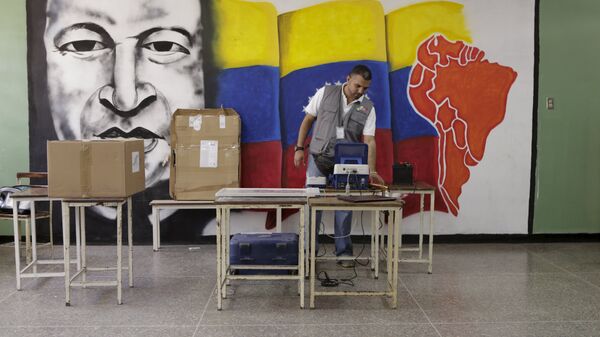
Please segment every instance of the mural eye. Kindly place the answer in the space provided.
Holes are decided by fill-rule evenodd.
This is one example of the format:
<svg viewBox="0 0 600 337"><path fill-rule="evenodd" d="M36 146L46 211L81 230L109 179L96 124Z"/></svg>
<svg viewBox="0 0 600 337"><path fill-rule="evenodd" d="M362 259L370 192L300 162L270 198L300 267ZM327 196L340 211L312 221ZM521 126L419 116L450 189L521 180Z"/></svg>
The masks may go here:
<svg viewBox="0 0 600 337"><path fill-rule="evenodd" d="M186 48L174 42L168 41L157 41L145 44L143 47L151 51L163 54L164 55L170 55L176 53L183 53L189 56L190 51Z"/></svg>
<svg viewBox="0 0 600 337"><path fill-rule="evenodd" d="M99 41L91 40L79 40L63 44L59 48L60 51L67 51L71 52L82 53L101 50L105 49L107 46Z"/></svg>

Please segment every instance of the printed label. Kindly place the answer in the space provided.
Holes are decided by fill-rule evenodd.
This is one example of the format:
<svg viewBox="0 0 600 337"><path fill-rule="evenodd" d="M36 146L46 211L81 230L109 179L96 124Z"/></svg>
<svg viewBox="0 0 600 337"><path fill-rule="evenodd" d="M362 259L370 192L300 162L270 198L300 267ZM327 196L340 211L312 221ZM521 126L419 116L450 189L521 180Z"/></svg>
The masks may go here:
<svg viewBox="0 0 600 337"><path fill-rule="evenodd" d="M221 129L227 128L226 127L226 116L224 115L220 115L219 120L219 124Z"/></svg>
<svg viewBox="0 0 600 337"><path fill-rule="evenodd" d="M140 153L137 151L133 152L132 153L132 173L136 173L140 171Z"/></svg>
<svg viewBox="0 0 600 337"><path fill-rule="evenodd" d="M197 115L195 116L189 116L189 127L193 128L196 131L200 131L202 124L202 117L201 115Z"/></svg>
<svg viewBox="0 0 600 337"><path fill-rule="evenodd" d="M216 168L218 165L218 140L202 140L200 146L200 162L199 164L201 168Z"/></svg>

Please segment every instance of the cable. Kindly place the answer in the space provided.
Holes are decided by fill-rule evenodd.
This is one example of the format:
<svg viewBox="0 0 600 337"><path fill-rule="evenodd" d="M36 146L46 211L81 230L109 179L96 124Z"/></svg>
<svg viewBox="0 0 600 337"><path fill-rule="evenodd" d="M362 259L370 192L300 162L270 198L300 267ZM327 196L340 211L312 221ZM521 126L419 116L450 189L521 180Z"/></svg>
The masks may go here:
<svg viewBox="0 0 600 337"><path fill-rule="evenodd" d="M364 264L359 262L358 259L362 254L366 246L366 244L363 240L363 243L361 249L359 253L355 258L354 260L356 264L358 264L362 266L366 266L368 265L368 261ZM365 233L363 221L363 215L364 211L361 211L360 220L362 232L362 234L363 238L365 235ZM355 272L356 274L356 269Z"/></svg>
<svg viewBox="0 0 600 337"><path fill-rule="evenodd" d="M330 279L326 271L320 271L317 277L321 284L321 286L326 287L335 287L339 285L339 281L336 279ZM324 277L321 277L321 275L324 275Z"/></svg>
<svg viewBox="0 0 600 337"><path fill-rule="evenodd" d="M348 171L347 179L346 183L345 190L346 195L349 195L350 193L350 171Z"/></svg>
<svg viewBox="0 0 600 337"><path fill-rule="evenodd" d="M326 247L322 244L320 245L318 245L318 249L316 253L316 257L322 257L326 255L327 251L326 252ZM324 232L324 224L321 220L320 225L319 232L325 233ZM323 254L319 255L319 252L322 246L323 250ZM320 233L317 233L317 238L315 238L316 242L318 241L318 237Z"/></svg>
<svg viewBox="0 0 600 337"><path fill-rule="evenodd" d="M354 275L352 277L348 278L330 278L326 271L320 271L318 275L317 274L317 278L320 282L321 286L326 287L336 287L341 284L343 285L354 286L354 284L353 280L358 276L356 271L356 267L352 270L354 271Z"/></svg>

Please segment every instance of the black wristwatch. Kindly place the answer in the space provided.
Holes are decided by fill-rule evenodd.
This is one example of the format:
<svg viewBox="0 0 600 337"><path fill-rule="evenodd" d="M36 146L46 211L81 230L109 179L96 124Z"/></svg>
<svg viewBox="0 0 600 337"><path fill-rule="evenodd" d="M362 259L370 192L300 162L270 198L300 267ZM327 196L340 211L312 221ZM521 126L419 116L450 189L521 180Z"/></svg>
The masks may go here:
<svg viewBox="0 0 600 337"><path fill-rule="evenodd" d="M298 150L304 151L305 147L304 149L304 146L297 146L297 144L294 148L294 152L300 151Z"/></svg>

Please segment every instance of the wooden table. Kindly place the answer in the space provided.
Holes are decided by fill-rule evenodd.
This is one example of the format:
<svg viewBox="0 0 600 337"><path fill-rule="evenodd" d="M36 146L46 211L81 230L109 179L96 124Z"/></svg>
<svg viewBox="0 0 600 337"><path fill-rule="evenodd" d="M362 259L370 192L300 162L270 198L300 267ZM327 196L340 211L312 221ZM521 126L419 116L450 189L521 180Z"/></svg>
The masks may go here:
<svg viewBox="0 0 600 337"><path fill-rule="evenodd" d="M62 199L62 220L64 250L65 304L70 307L70 286L83 287L116 287L117 291L117 303L122 305L122 221L122 209L124 204L127 204L128 246L128 266L129 286L133 288L133 236L132 229L133 225L132 220L131 196L120 198L96 198ZM96 268L87 266L86 256L85 215L85 208L95 206L116 207L117 251L117 259L115 267L100 267ZM81 267L72 277L70 274L69 251L70 247L70 208L75 208L77 216L81 218L80 224L81 230ZM116 280L108 281L86 281L87 272L92 271L109 271L116 270ZM79 276L83 277L81 281L75 281Z"/></svg>
<svg viewBox="0 0 600 337"><path fill-rule="evenodd" d="M335 197L315 197L309 199L309 205L311 214L310 231L310 308L314 308L315 296L387 296L392 297L392 308L397 308L398 259L399 255L399 242L402 213L402 208L404 204L402 200L355 203L340 200ZM316 262L318 259L316 256L316 211L333 211L339 210L358 211L368 211L379 212L386 211L390 212L390 225L388 225L387 260L387 270L388 274L387 281L388 291L315 291L316 267ZM376 237L377 233L370 233Z"/></svg>
<svg viewBox="0 0 600 337"><path fill-rule="evenodd" d="M217 197L214 204L218 206L217 213L217 309L222 310L222 298L226 298L226 288L229 280L298 280L298 290L300 294L300 307L304 308L304 212L307 202L307 197L246 197L241 195L234 197L225 197L221 198ZM230 211L233 209L298 209L300 213L299 225L298 260L297 265L287 265L283 266L267 265L230 265L230 251L229 247L230 237ZM297 270L297 275L232 275L230 271L243 269L293 270Z"/></svg>
<svg viewBox="0 0 600 337"><path fill-rule="evenodd" d="M14 201L13 208L13 217L15 257L16 281L16 289L21 291L21 278L28 278L51 277L64 277L64 272L40 272L36 269L38 265L49 265L62 264L64 259L38 259L37 250L36 217L36 212L35 203L40 201L47 202L52 202L53 199L48 196L48 191L47 187L34 187L11 195ZM19 220L28 215L18 215L18 203L30 201L31 203L30 211L31 233L32 244L31 249L32 259L25 267L21 269L20 258ZM67 259L71 263L79 263L79 259L75 260L71 260ZM79 241L77 241L77 247L79 247Z"/></svg>
<svg viewBox="0 0 600 337"><path fill-rule="evenodd" d="M160 235L160 209L173 209L177 210L182 209L216 209L214 201L204 200L177 200L165 199L163 200L154 200L150 202L152 209L153 242L153 251L157 252L160 248L161 244Z"/></svg>
<svg viewBox="0 0 600 337"><path fill-rule="evenodd" d="M424 182L417 181L412 184L393 185L388 188L391 195L414 194L420 196L420 202L419 215L420 219L419 226L419 242L418 247L402 247L402 240L400 237L400 251L410 251L418 253L418 258L401 258L399 262L416 263L424 263L428 264L428 273L432 274L433 245L435 200L435 187ZM425 212L424 207L424 199L427 194L429 197L429 224L428 257L423 259L423 242L424 216Z"/></svg>

